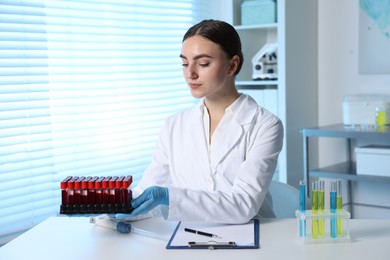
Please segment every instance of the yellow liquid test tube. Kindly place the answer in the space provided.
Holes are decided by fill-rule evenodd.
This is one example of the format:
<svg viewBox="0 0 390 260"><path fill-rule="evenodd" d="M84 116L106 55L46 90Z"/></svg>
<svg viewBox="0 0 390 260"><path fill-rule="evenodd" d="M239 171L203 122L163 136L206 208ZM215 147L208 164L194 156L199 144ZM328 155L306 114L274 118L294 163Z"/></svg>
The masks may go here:
<svg viewBox="0 0 390 260"><path fill-rule="evenodd" d="M376 114L376 123L378 126L382 126L386 125L387 121L386 123L386 112L384 111L377 111Z"/></svg>
<svg viewBox="0 0 390 260"><path fill-rule="evenodd" d="M325 205L325 182L323 181L319 181L318 184L318 213L322 214L324 213ZM318 234L320 238L324 238L325 236L325 219L323 218L319 219L318 220L318 230L319 234Z"/></svg>
<svg viewBox="0 0 390 260"><path fill-rule="evenodd" d="M336 198L337 212L341 212L342 208L342 197L341 190L342 192L341 185L341 180L338 180L337 183L337 196ZM337 221L337 234L338 236L342 236L343 234L343 220L342 218L338 218Z"/></svg>
<svg viewBox="0 0 390 260"><path fill-rule="evenodd" d="M318 197L317 182L313 182L312 185L312 211L313 215L318 214ZM313 218L312 221L312 239L317 239L318 237L318 220L317 218Z"/></svg>

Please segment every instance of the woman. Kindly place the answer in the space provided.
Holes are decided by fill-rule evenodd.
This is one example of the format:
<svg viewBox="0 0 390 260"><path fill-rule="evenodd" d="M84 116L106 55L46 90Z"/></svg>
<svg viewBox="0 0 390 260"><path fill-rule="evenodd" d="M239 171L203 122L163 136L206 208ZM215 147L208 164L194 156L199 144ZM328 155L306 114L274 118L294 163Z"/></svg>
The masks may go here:
<svg viewBox="0 0 390 260"><path fill-rule="evenodd" d="M202 221L220 223L244 223L255 217L274 217L271 200L267 191L276 167L278 154L282 148L283 128L281 121L275 116L257 104L250 96L238 93L235 84L235 77L240 71L243 61L240 38L232 26L222 21L205 20L190 28L184 36L180 55L183 65L183 74L194 97L202 99L195 107L176 114L168 118L161 132L160 138L151 164L145 172L143 177L133 192L135 198L132 202L133 211L130 216L145 215L160 204L162 210L163 217L170 220Z"/></svg>

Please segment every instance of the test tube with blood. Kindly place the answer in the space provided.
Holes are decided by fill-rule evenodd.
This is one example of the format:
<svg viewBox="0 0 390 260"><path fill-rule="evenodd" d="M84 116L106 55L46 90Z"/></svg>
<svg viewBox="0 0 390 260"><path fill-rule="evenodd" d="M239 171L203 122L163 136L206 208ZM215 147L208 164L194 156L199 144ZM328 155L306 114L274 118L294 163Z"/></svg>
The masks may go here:
<svg viewBox="0 0 390 260"><path fill-rule="evenodd" d="M113 212L115 211L116 197L116 191L115 189L116 185L116 181L117 177L116 176L112 176L114 177L111 177L108 184L109 184L109 199L108 212Z"/></svg>
<svg viewBox="0 0 390 260"><path fill-rule="evenodd" d="M103 201L102 199L102 204L101 208L102 212L108 212L109 196L109 181L111 177L106 177L102 182L102 195Z"/></svg>
<svg viewBox="0 0 390 260"><path fill-rule="evenodd" d="M101 212L101 208L103 203L102 192L102 183L105 177L99 177L95 182L95 197L94 212L99 213Z"/></svg>
<svg viewBox="0 0 390 260"><path fill-rule="evenodd" d="M67 213L72 213L73 211L73 207L75 202L74 195L74 186L75 182L77 179L77 177L72 177L72 179L67 182L67 188L68 202L69 204L67 206Z"/></svg>
<svg viewBox="0 0 390 260"><path fill-rule="evenodd" d="M80 213L87 213L88 195L88 183L91 178L90 176L86 176L81 182L81 200L80 209Z"/></svg>
<svg viewBox="0 0 390 260"><path fill-rule="evenodd" d="M80 212L81 198L81 190L82 190L81 186L82 182L85 178L83 175L82 177L80 177L75 181L74 190L74 213L78 213Z"/></svg>
<svg viewBox="0 0 390 260"><path fill-rule="evenodd" d="M116 197L116 208L118 211L122 211L124 207L123 202L124 197L122 189L122 184L124 177L125 176L121 176L117 178L115 183Z"/></svg>
<svg viewBox="0 0 390 260"><path fill-rule="evenodd" d="M95 197L95 181L99 180L97 176L94 177L92 177L88 182L88 190L87 207L87 211L90 213L94 213Z"/></svg>
<svg viewBox="0 0 390 260"><path fill-rule="evenodd" d="M67 206L69 205L68 194L68 190L67 192L68 186L68 181L72 179L72 177L71 176L67 176L63 181L62 180L60 184L61 192L61 201L62 199L60 211L61 214L66 214L67 212Z"/></svg>
<svg viewBox="0 0 390 260"><path fill-rule="evenodd" d="M87 205L88 203L88 198L89 192L88 187L89 181L93 178L90 176L86 177L82 182L82 204L83 204Z"/></svg>
<svg viewBox="0 0 390 260"><path fill-rule="evenodd" d="M131 211L130 200L131 202L132 196L131 185L133 181L133 177L130 175L129 175L125 177L122 183L122 187L126 190L122 191L124 192L124 203L126 211Z"/></svg>

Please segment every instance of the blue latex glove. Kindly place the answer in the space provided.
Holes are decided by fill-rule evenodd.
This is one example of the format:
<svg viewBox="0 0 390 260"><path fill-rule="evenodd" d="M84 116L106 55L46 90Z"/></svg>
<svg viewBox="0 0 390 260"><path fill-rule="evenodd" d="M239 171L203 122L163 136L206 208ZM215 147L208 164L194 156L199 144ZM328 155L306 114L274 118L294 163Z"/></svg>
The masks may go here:
<svg viewBox="0 0 390 260"><path fill-rule="evenodd" d="M153 186L144 190L144 192L138 197L131 202L131 204L133 208L133 210L130 215L132 216L143 215L147 213L154 208L159 205L169 205L169 195L168 188L165 187Z"/></svg>

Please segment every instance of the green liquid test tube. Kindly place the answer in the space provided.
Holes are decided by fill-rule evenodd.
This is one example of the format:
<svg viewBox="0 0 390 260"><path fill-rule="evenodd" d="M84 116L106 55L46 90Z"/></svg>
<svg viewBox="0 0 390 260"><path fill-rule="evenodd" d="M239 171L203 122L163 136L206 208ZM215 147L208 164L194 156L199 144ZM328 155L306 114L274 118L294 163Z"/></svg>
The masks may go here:
<svg viewBox="0 0 390 260"><path fill-rule="evenodd" d="M318 213L322 214L324 213L325 205L325 182L323 181L319 181L318 184ZM318 225L319 237L324 238L325 236L325 220L326 219L322 218L318 220Z"/></svg>
<svg viewBox="0 0 390 260"><path fill-rule="evenodd" d="M318 214L318 197L317 182L313 182L312 185L312 211L313 215ZM314 217L312 219L312 237L313 239L317 239L318 237L318 219Z"/></svg>
<svg viewBox="0 0 390 260"><path fill-rule="evenodd" d="M342 196L341 191L342 193L341 186L341 180L338 180L337 183L337 212L341 212L342 208ZM337 232L338 236L342 236L343 234L343 220L342 218L338 218L337 221Z"/></svg>

